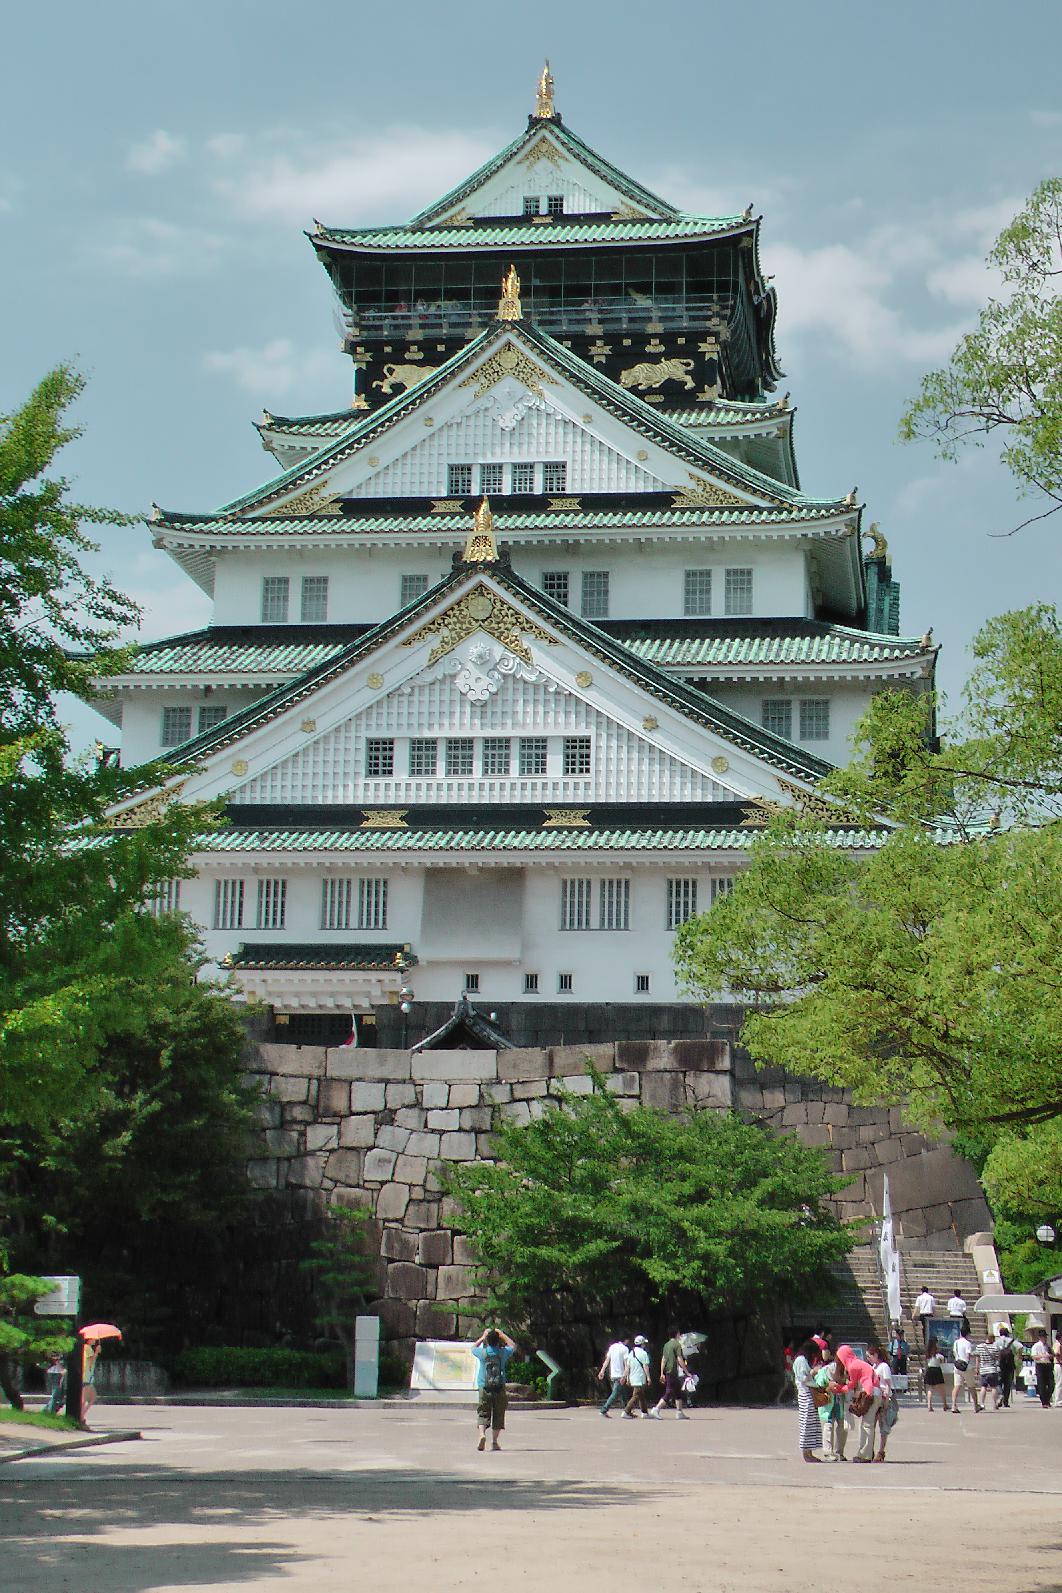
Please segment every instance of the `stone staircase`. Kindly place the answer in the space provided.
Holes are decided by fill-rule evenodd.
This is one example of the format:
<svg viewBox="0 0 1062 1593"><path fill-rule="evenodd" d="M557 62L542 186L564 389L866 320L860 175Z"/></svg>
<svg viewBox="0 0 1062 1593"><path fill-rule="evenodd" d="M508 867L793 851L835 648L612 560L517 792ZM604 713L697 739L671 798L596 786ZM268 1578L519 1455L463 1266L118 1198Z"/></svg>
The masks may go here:
<svg viewBox="0 0 1062 1593"><path fill-rule="evenodd" d="M925 1284L936 1299L937 1317L947 1317L947 1300L958 1289L969 1306L970 1337L975 1344L982 1342L989 1327L995 1328L996 1322L971 1309L983 1291L972 1258L963 1252L922 1251L901 1245L901 1299L905 1334L911 1346L910 1371L913 1386L916 1375L920 1388L924 1359L924 1349L920 1334L914 1331L912 1313L914 1301Z"/></svg>

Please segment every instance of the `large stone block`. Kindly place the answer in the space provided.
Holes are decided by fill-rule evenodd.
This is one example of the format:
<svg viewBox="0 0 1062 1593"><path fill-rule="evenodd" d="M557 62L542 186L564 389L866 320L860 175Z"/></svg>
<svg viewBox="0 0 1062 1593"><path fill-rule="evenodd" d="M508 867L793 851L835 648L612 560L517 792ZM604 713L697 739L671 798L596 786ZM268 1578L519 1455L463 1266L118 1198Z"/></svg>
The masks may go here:
<svg viewBox="0 0 1062 1593"><path fill-rule="evenodd" d="M894 1212L921 1209L963 1199L983 1200L983 1192L972 1165L956 1155L948 1146L938 1146L916 1156L905 1157L890 1167L890 1189Z"/></svg>
<svg viewBox="0 0 1062 1593"><path fill-rule="evenodd" d="M246 1166L247 1178L252 1187L258 1189L276 1189L280 1182L279 1172L280 1164L275 1158L255 1158L247 1162Z"/></svg>
<svg viewBox="0 0 1062 1593"><path fill-rule="evenodd" d="M395 1124L416 1131L424 1129L427 1114L423 1106L412 1106L402 1107L395 1112Z"/></svg>
<svg viewBox="0 0 1062 1593"><path fill-rule="evenodd" d="M806 1103L796 1103L794 1104L787 1104L783 1110L781 1122L784 1127L806 1126L808 1122L808 1109Z"/></svg>
<svg viewBox="0 0 1062 1593"><path fill-rule="evenodd" d="M386 1095L386 1086L380 1082L371 1082L357 1081L351 1084L351 1111L355 1113L381 1112L385 1109Z"/></svg>
<svg viewBox="0 0 1062 1593"><path fill-rule="evenodd" d="M390 1260L411 1262L415 1261L418 1242L418 1236L401 1228L395 1227L386 1227L383 1232L380 1247L381 1255Z"/></svg>
<svg viewBox="0 0 1062 1593"><path fill-rule="evenodd" d="M892 1163L900 1159L903 1153L899 1138L891 1136L877 1140L873 1147L877 1160L880 1164Z"/></svg>
<svg viewBox="0 0 1062 1593"><path fill-rule="evenodd" d="M358 1187L336 1186L331 1193L330 1198L331 1205L352 1210L362 1210L373 1213L373 1191Z"/></svg>
<svg viewBox="0 0 1062 1593"><path fill-rule="evenodd" d="M365 1153L362 1175L365 1182L385 1182L391 1178L396 1160L396 1152L373 1148Z"/></svg>
<svg viewBox="0 0 1062 1593"><path fill-rule="evenodd" d="M522 1125L528 1123L531 1119L530 1107L528 1102L522 1101L511 1101L500 1106L499 1110L502 1116L509 1120Z"/></svg>
<svg viewBox="0 0 1062 1593"><path fill-rule="evenodd" d="M440 1151L440 1134L433 1132L414 1132L407 1143L406 1148L406 1155L425 1157L430 1159L438 1156Z"/></svg>
<svg viewBox="0 0 1062 1593"><path fill-rule="evenodd" d="M460 1299L469 1296L473 1290L472 1268L467 1265L455 1265L440 1266L438 1276L437 1297L441 1299Z"/></svg>
<svg viewBox="0 0 1062 1593"><path fill-rule="evenodd" d="M728 1110L731 1105L731 1079L728 1074L716 1073L691 1074L686 1080L686 1086L698 1106Z"/></svg>
<svg viewBox="0 0 1062 1593"><path fill-rule="evenodd" d="M771 1111L783 1109L787 1103L784 1088L774 1087L764 1087L762 1093L764 1110Z"/></svg>
<svg viewBox="0 0 1062 1593"><path fill-rule="evenodd" d="M484 1104L495 1105L503 1104L511 1100L514 1092L511 1084L503 1082L485 1084L481 1090L481 1099Z"/></svg>
<svg viewBox="0 0 1062 1593"><path fill-rule="evenodd" d="M550 1048L550 1073L552 1077L585 1076L588 1062L602 1072L611 1072L616 1065L618 1046L610 1043L585 1043L554 1046Z"/></svg>
<svg viewBox="0 0 1062 1593"><path fill-rule="evenodd" d="M460 1126L463 1130L482 1131L490 1130L493 1123L493 1107L470 1107L460 1109ZM545 1090L545 1081L538 1081L538 1087Z"/></svg>
<svg viewBox="0 0 1062 1593"><path fill-rule="evenodd" d="M269 1129L262 1134L263 1148L268 1155L280 1157L290 1157L298 1155L303 1149L300 1132L292 1127L287 1129ZM312 1150L322 1148L307 1143L306 1148Z"/></svg>
<svg viewBox="0 0 1062 1593"><path fill-rule="evenodd" d="M549 1084L549 1094L555 1096L561 1095L586 1096L592 1094L594 1086L592 1078L584 1074L574 1074L565 1076L558 1076L552 1079Z"/></svg>
<svg viewBox="0 0 1062 1593"><path fill-rule="evenodd" d="M339 1123L311 1123L305 1128L306 1146L307 1151L328 1150L337 1148L339 1143Z"/></svg>
<svg viewBox="0 0 1062 1593"><path fill-rule="evenodd" d="M370 1115L347 1117L340 1125L339 1143L342 1147L355 1148L369 1148L375 1143L375 1119Z"/></svg>
<svg viewBox="0 0 1062 1593"><path fill-rule="evenodd" d="M403 1183L391 1182L381 1186L376 1205L376 1214L379 1220L403 1220L409 1203L409 1186Z"/></svg>
<svg viewBox="0 0 1062 1593"><path fill-rule="evenodd" d="M350 1113L350 1086L346 1081L323 1078L319 1081L318 1098L318 1112L323 1117L344 1117Z"/></svg>
<svg viewBox="0 0 1062 1593"><path fill-rule="evenodd" d="M497 1053L493 1051L440 1050L416 1053L412 1059L412 1078L419 1083L434 1081L458 1082L469 1081L489 1081L497 1079Z"/></svg>
<svg viewBox="0 0 1062 1593"><path fill-rule="evenodd" d="M659 1072L653 1071L642 1074L641 1100L643 1105L668 1113L682 1111L686 1104L684 1082L682 1075L674 1072Z"/></svg>
<svg viewBox="0 0 1062 1593"><path fill-rule="evenodd" d="M308 1103L298 1102L296 1103L285 1103L283 1107L283 1121L285 1125L306 1125L316 1120L315 1108Z"/></svg>
<svg viewBox="0 0 1062 1593"><path fill-rule="evenodd" d="M633 1071L618 1073L611 1073L606 1078L606 1086L610 1094L618 1096L637 1096L640 1092L640 1075Z"/></svg>
<svg viewBox="0 0 1062 1593"><path fill-rule="evenodd" d="M475 1260L475 1256L471 1241L464 1236L455 1234L453 1241L453 1259L455 1263L465 1266L473 1264Z"/></svg>
<svg viewBox="0 0 1062 1593"><path fill-rule="evenodd" d="M413 1186L422 1185L426 1176L428 1163L426 1158L403 1153L398 1156L395 1166L394 1173L395 1179Z"/></svg>
<svg viewBox="0 0 1062 1593"><path fill-rule="evenodd" d="M290 1186L303 1187L320 1187L324 1176L325 1158L323 1154L315 1153L295 1158L288 1164L287 1182ZM333 1155L343 1154L336 1151Z"/></svg>
<svg viewBox="0 0 1062 1593"><path fill-rule="evenodd" d="M328 1077L352 1080L407 1081L411 1078L410 1053L405 1050L348 1047L328 1051L325 1071Z"/></svg>
<svg viewBox="0 0 1062 1593"><path fill-rule="evenodd" d="M453 1247L452 1236L449 1230L441 1229L431 1232L420 1233L415 1259L422 1264L436 1266L451 1264Z"/></svg>
<svg viewBox="0 0 1062 1593"><path fill-rule="evenodd" d="M870 1150L864 1147L858 1147L843 1152L843 1167L845 1173L863 1171L877 1164L877 1159Z"/></svg>
<svg viewBox="0 0 1062 1593"><path fill-rule="evenodd" d="M466 1161L474 1160L476 1156L476 1138L474 1133L455 1131L442 1133L440 1151L442 1158L447 1160Z"/></svg>
<svg viewBox="0 0 1062 1593"><path fill-rule="evenodd" d="M327 1197L321 1189L300 1188L293 1191L292 1196L291 1215L295 1223L306 1223L320 1221L327 1206Z"/></svg>
<svg viewBox="0 0 1062 1593"><path fill-rule="evenodd" d="M448 1087L448 1098L446 1104L450 1107L459 1109L476 1107L480 1104L481 1092L480 1086L474 1082L463 1084L453 1084Z"/></svg>
<svg viewBox="0 0 1062 1593"><path fill-rule="evenodd" d="M280 1102L276 1100L260 1099L254 1103L252 1114L252 1123L259 1128L273 1128L280 1126L282 1115L282 1107Z"/></svg>
<svg viewBox="0 0 1062 1593"><path fill-rule="evenodd" d="M360 1184L363 1172L363 1151L347 1148L333 1151L328 1157L325 1167L326 1176L335 1183L348 1186L354 1186Z"/></svg>
<svg viewBox="0 0 1062 1593"><path fill-rule="evenodd" d="M282 1102L307 1102L309 1095L309 1079L305 1077L277 1076L270 1078L269 1091L272 1096Z"/></svg>
<svg viewBox="0 0 1062 1593"><path fill-rule="evenodd" d="M515 1048L498 1053L498 1079L511 1082L517 1080L546 1079L549 1075L549 1050L541 1048Z"/></svg>
<svg viewBox="0 0 1062 1593"><path fill-rule="evenodd" d="M406 1224L409 1228L419 1230L436 1228L440 1221L440 1205L439 1201L419 1200L414 1197L411 1201L406 1214ZM396 1173L398 1168L396 1164Z"/></svg>
<svg viewBox="0 0 1062 1593"><path fill-rule="evenodd" d="M436 1131L447 1132L459 1129L460 1125L460 1113L458 1109L441 1108L428 1111L426 1127L430 1131Z"/></svg>
<svg viewBox="0 0 1062 1593"><path fill-rule="evenodd" d="M416 1332L416 1306L405 1299L393 1298L384 1298L370 1303L367 1309L369 1314L379 1315L385 1336L391 1341L408 1337Z"/></svg>
<svg viewBox="0 0 1062 1593"><path fill-rule="evenodd" d="M262 1070L274 1075L317 1077L325 1075L325 1048L284 1044L259 1044L257 1048L258 1057L257 1066Z"/></svg>
<svg viewBox="0 0 1062 1593"><path fill-rule="evenodd" d="M496 1148L496 1138L493 1133L479 1132L476 1137L477 1143L477 1159L481 1161L492 1161L494 1157Z"/></svg>
<svg viewBox="0 0 1062 1593"><path fill-rule="evenodd" d="M416 1308L416 1332L421 1339L433 1339L451 1337L456 1333L457 1320L453 1313L440 1308L435 1301L420 1301Z"/></svg>
<svg viewBox="0 0 1062 1593"><path fill-rule="evenodd" d="M424 1107L428 1109L447 1108L450 1090L450 1084L439 1081L430 1081L422 1086L420 1092L420 1098Z"/></svg>
<svg viewBox="0 0 1062 1593"><path fill-rule="evenodd" d="M385 1102L387 1109L393 1109L415 1105L417 1101L417 1088L411 1083L399 1082L397 1083L387 1083L385 1087Z"/></svg>
<svg viewBox="0 0 1062 1593"><path fill-rule="evenodd" d="M677 1070L688 1072L701 1071L730 1072L731 1066L730 1044L726 1041L702 1038L677 1040L671 1042L672 1066Z"/></svg>
<svg viewBox="0 0 1062 1593"><path fill-rule="evenodd" d="M393 1150L400 1153L404 1151L411 1135L411 1131L407 1128L385 1124L377 1129L375 1143L381 1149Z"/></svg>
<svg viewBox="0 0 1062 1593"><path fill-rule="evenodd" d="M823 1109L823 1121L828 1125L842 1126L847 1127L849 1118L849 1108L847 1103L837 1103L825 1102Z"/></svg>
<svg viewBox="0 0 1062 1593"><path fill-rule="evenodd" d="M412 1263L402 1262L393 1262L388 1266L385 1290L386 1298L414 1301L423 1300L429 1296L429 1275L424 1267Z"/></svg>

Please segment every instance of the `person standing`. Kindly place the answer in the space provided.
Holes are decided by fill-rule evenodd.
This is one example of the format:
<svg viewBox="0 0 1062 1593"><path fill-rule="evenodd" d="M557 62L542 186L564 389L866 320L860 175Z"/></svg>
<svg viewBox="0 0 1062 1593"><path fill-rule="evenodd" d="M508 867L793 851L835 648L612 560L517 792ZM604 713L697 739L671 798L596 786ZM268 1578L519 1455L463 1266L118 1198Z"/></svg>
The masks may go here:
<svg viewBox="0 0 1062 1593"><path fill-rule="evenodd" d="M827 1403L817 1405L821 1425L823 1457L824 1462L845 1462L847 1458L845 1454L847 1435L846 1408L845 1396L835 1391L837 1385L844 1380L843 1370L832 1355L827 1362L812 1374L813 1386L829 1391L831 1397Z"/></svg>
<svg viewBox="0 0 1062 1593"><path fill-rule="evenodd" d="M926 1358L924 1380L927 1408L931 1412L934 1407L934 1395L937 1389L941 1390L941 1409L947 1411L947 1396L944 1391L945 1383L944 1368L945 1358L935 1337L931 1337L926 1346Z"/></svg>
<svg viewBox="0 0 1062 1593"><path fill-rule="evenodd" d="M95 1381L97 1365L101 1351L101 1340L86 1341L83 1354L81 1424L86 1424L89 1412L98 1399Z"/></svg>
<svg viewBox="0 0 1062 1593"><path fill-rule="evenodd" d="M790 1393L795 1391L793 1372L794 1350L792 1336L787 1336L783 1341L782 1357L783 1361L783 1374L780 1388L775 1404L780 1405L787 1403Z"/></svg>
<svg viewBox="0 0 1062 1593"><path fill-rule="evenodd" d="M1011 1397L1014 1385L1016 1367L1013 1337L1005 1324L1000 1324L997 1329L996 1338L999 1349L999 1398L1000 1408L1011 1409Z"/></svg>
<svg viewBox="0 0 1062 1593"><path fill-rule="evenodd" d="M970 1332L967 1314L967 1305L959 1289L948 1299L947 1308L949 1315L953 1321L957 1321L960 1325L960 1330L964 1337Z"/></svg>
<svg viewBox="0 0 1062 1593"><path fill-rule="evenodd" d="M921 1325L924 1345L928 1348L931 1329L931 1319L935 1313L936 1307L935 1297L924 1284L920 1293L916 1299L913 1308L913 1319L916 1325Z"/></svg>
<svg viewBox="0 0 1062 1593"><path fill-rule="evenodd" d="M689 1419L685 1407L683 1380L689 1373L678 1326L671 1326L670 1335L661 1352L660 1373L663 1390L659 1401L647 1414L659 1420L661 1411L669 1402L674 1401L677 1419Z"/></svg>
<svg viewBox="0 0 1062 1593"><path fill-rule="evenodd" d="M897 1377L907 1377L910 1347L902 1331L900 1323L894 1322L891 1326L891 1333L888 1351L891 1370Z"/></svg>
<svg viewBox="0 0 1062 1593"><path fill-rule="evenodd" d="M814 1340L809 1339L799 1349L793 1363L793 1372L798 1401L798 1441L803 1460L807 1463L819 1463L819 1457L814 1452L822 1442L822 1433L817 1408L811 1392L815 1372L822 1364L822 1353Z"/></svg>
<svg viewBox="0 0 1062 1593"><path fill-rule="evenodd" d="M1032 1348L1032 1358L1036 1382L1036 1390L1043 1408L1050 1408L1053 1392L1054 1370L1053 1357L1046 1330L1040 1329Z"/></svg>
<svg viewBox="0 0 1062 1593"><path fill-rule="evenodd" d="M624 1409L624 1419L635 1419L635 1407L639 1408L643 1416L648 1414L648 1389L650 1374L650 1360L648 1352L648 1340L642 1335L637 1335L634 1340L633 1348L627 1354L625 1369L625 1380L630 1390L630 1397Z"/></svg>
<svg viewBox="0 0 1062 1593"><path fill-rule="evenodd" d="M854 1460L859 1463L871 1463L874 1455L874 1438L880 1398L872 1366L857 1355L850 1345L841 1345L835 1356L843 1368L845 1380L840 1391L850 1395L849 1414L858 1430L858 1452Z"/></svg>
<svg viewBox="0 0 1062 1593"><path fill-rule="evenodd" d="M988 1330L985 1341L976 1348L979 1373L979 1382L982 1393L982 1400L986 1408L991 1393L993 1410L997 1410L999 1406L1000 1364L1001 1349L992 1330Z"/></svg>
<svg viewBox="0 0 1062 1593"><path fill-rule="evenodd" d="M878 1345L869 1345L866 1358L873 1368L879 1402L876 1418L878 1437L878 1452L872 1457L876 1463L884 1463L887 1440L898 1414L894 1401L892 1369L887 1358Z"/></svg>
<svg viewBox="0 0 1062 1593"><path fill-rule="evenodd" d="M1053 1385L1052 1408L1062 1408L1062 1330L1055 1329L1053 1348Z"/></svg>
<svg viewBox="0 0 1062 1593"><path fill-rule="evenodd" d="M959 1396L964 1389L973 1403L975 1413L979 1413L981 1409L976 1372L972 1364L976 1353L973 1344L961 1331L952 1344L952 1357L954 1368L954 1377L951 1409L953 1413L958 1413Z"/></svg>
<svg viewBox="0 0 1062 1593"><path fill-rule="evenodd" d="M626 1365L630 1347L629 1342L616 1338L608 1345L598 1376L599 1380L609 1379L611 1386L608 1396L601 1408L600 1414L608 1418L611 1408L616 1404L622 1402L624 1396Z"/></svg>
<svg viewBox="0 0 1062 1593"><path fill-rule="evenodd" d="M499 1328L486 1329L472 1347L472 1353L478 1363L476 1385L478 1392L477 1419L479 1428L478 1451L485 1450L488 1429L492 1436L492 1451L500 1450L499 1436L505 1425L507 1368L515 1349L515 1342Z"/></svg>

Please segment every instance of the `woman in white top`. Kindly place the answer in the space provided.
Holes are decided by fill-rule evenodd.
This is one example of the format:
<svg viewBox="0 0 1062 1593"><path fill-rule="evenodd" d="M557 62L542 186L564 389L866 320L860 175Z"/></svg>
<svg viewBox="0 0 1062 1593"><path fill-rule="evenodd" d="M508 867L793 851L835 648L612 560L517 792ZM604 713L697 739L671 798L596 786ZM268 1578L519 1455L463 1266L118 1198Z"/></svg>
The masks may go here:
<svg viewBox="0 0 1062 1593"><path fill-rule="evenodd" d="M886 1357L878 1346L870 1345L865 1355L874 1370L875 1385L880 1395L880 1402L877 1413L876 1420L879 1449L873 1458L875 1462L884 1462L886 1445L889 1433L896 1420L896 1411L892 1404L893 1397L892 1370Z"/></svg>
<svg viewBox="0 0 1062 1593"><path fill-rule="evenodd" d="M803 1460L808 1463L818 1463L819 1457L813 1453L822 1443L822 1432L817 1407L811 1392L815 1370L821 1365L822 1357L819 1346L810 1339L802 1345L794 1359L792 1368L798 1401L799 1445Z"/></svg>

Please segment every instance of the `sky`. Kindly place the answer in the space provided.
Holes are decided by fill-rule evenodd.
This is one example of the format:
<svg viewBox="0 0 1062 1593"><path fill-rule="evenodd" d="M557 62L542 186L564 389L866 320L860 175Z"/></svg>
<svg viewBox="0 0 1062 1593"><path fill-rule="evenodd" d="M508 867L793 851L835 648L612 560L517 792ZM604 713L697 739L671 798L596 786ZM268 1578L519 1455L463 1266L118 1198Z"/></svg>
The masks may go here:
<svg viewBox="0 0 1062 1593"><path fill-rule="evenodd" d="M1062 516L1008 535L1039 504L1021 498L990 447L947 465L925 444L898 444L897 421L925 371L943 362L995 285L983 259L996 234L1041 179L1062 172L1061 8L1055 0L1012 0L1006 11L980 0L895 0L886 8L853 0L761 0L757 6L660 0L645 8L594 0L515 7L475 0L381 8L350 0L210 0L57 0L4 14L5 91L0 104L0 413L11 411L57 361L73 360L89 380L75 416L85 431L62 460L79 499L146 514L151 504L204 512L268 479L271 463L251 425L264 408L289 415L343 407L351 391L328 280L303 234L315 218L336 226L403 221L523 130L543 58L549 55L564 121L613 162L680 206L704 213L762 212L761 258L779 293L778 347L793 404L801 482L810 493L842 496L854 485L887 539L902 589L901 630L941 642L940 685L954 704L968 669L968 642L988 615L1037 600L1062 601ZM143 604L145 639L206 624L210 601L136 527L109 531L97 563ZM79 746L114 729L77 705L69 715Z"/></svg>

